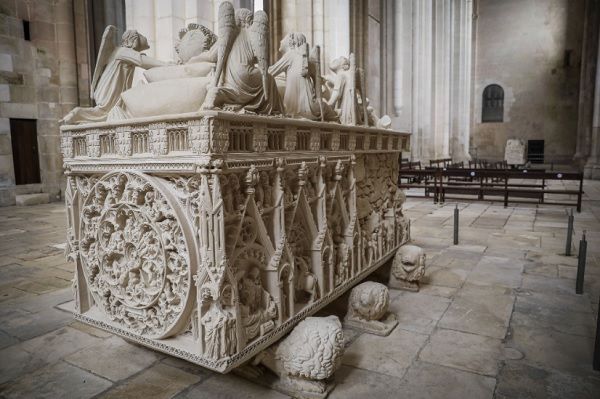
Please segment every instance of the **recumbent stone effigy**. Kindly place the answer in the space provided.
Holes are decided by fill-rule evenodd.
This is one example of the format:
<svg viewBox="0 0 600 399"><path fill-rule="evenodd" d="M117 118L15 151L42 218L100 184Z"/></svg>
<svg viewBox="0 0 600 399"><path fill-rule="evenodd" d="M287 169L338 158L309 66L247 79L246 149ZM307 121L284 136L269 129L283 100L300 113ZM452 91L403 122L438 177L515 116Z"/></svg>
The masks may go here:
<svg viewBox="0 0 600 399"><path fill-rule="evenodd" d="M309 85L320 95L294 102L308 119L287 118L280 92L287 90L269 74L266 59L268 28L266 13L235 9L226 1L220 6L218 39L210 30L193 24L183 34L177 49L182 58L180 65L153 65L147 84L132 88L130 83L113 87L116 111L93 112L94 119L85 121L85 110L73 113L71 122L81 124L61 126L62 148L67 179L68 240L67 255L76 265L75 285L76 319L221 373L246 363L290 332L298 323L322 308L390 259L407 239L406 223L402 211L404 197L396 188L399 152L409 149L409 134L370 125L382 126L359 89L360 71L350 62L349 84L357 85L335 93L335 101L330 101L318 68L306 68L306 74L294 77L296 84ZM190 90L175 100L172 89L189 84ZM318 51L309 50L303 39L294 44L312 58ZM172 101L180 105L185 112L173 113ZM115 54L102 57L112 61L118 49L105 45ZM340 115L351 124L339 124ZM162 96L147 95L165 90ZM290 66L296 62L290 53Z"/></svg>

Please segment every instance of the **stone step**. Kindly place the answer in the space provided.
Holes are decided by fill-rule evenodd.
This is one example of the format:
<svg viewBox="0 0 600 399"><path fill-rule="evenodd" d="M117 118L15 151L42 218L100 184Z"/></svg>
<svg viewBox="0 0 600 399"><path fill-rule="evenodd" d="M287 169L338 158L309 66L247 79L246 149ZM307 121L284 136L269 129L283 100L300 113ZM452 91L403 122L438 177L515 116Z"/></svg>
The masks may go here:
<svg viewBox="0 0 600 399"><path fill-rule="evenodd" d="M29 206L34 205L45 204L50 202L50 197L48 193L38 193L34 194L30 194L16 195L16 206Z"/></svg>

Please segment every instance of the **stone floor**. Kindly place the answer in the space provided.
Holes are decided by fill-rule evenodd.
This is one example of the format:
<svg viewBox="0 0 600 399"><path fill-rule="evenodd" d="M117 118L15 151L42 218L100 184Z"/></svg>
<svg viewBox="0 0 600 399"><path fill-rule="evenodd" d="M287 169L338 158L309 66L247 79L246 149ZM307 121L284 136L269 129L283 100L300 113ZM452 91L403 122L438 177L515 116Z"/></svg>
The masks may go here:
<svg viewBox="0 0 600 399"><path fill-rule="evenodd" d="M567 398L600 398L600 373L591 369L595 320L600 292L600 182L586 182L584 210L575 216L576 242L587 229L588 255L584 296L574 295L577 258L563 256L567 223L565 208L524 206L504 208L496 203L460 203L460 245L452 246L453 202L438 207L429 200L409 199L405 209L411 220L413 241L425 248L428 258L427 281L418 294L391 290L391 309L398 314L400 325L386 338L346 331L348 345L332 398ZM0 397L87 398L279 398L285 396L231 375L220 375L129 343L117 337L72 321L70 281L73 267L63 260L65 212L59 203L19 208L0 208ZM344 305L343 300L328 307L330 313L344 314Z"/></svg>

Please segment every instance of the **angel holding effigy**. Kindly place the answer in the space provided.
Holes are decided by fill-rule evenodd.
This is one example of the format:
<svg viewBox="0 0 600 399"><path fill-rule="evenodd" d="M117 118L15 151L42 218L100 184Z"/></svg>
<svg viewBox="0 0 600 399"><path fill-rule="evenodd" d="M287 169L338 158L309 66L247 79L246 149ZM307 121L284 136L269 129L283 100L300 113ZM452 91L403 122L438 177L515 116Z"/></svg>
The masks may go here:
<svg viewBox="0 0 600 399"><path fill-rule="evenodd" d="M145 55L142 51L149 49L147 38L135 30L128 30L123 34L120 47L115 45L116 27L109 25L104 31L91 86L91 97L96 103L96 107L77 107L67 114L60 122L71 124L90 122L101 122L113 119L124 119L123 111L120 107L121 99L121 93L131 88L135 67L147 69L168 64Z"/></svg>
<svg viewBox="0 0 600 399"><path fill-rule="evenodd" d="M277 91L275 80L268 74L268 17L264 11L258 11L253 14L250 10L242 8L235 10L230 2L224 1L219 8L219 36L216 46L216 51L208 53L202 57L202 61L211 61L216 62L216 69L213 83L201 108L206 109L222 108L261 114L278 114L283 112L283 105Z"/></svg>

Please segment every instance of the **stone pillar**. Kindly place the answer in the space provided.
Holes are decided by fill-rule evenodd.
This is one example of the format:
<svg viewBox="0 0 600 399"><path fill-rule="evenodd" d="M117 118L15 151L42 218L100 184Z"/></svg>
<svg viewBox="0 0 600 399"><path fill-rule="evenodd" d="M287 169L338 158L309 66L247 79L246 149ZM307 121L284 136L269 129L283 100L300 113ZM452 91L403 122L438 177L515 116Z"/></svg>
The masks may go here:
<svg viewBox="0 0 600 399"><path fill-rule="evenodd" d="M413 89L412 98L412 131L411 146L412 156L416 159L429 159L434 157L434 143L431 137L433 129L432 123L433 109L433 88L432 75L433 53L433 3L429 0L413 1L413 51L412 74Z"/></svg>
<svg viewBox="0 0 600 399"><path fill-rule="evenodd" d="M589 150L590 152L587 162L584 169L584 174L586 178L595 179L600 179L600 69L598 66L600 66L600 40L598 40L598 46L596 74L593 107L593 116L591 128L591 137L590 139L591 145Z"/></svg>
<svg viewBox="0 0 600 399"><path fill-rule="evenodd" d="M452 34L452 60L450 104L450 154L455 161L465 161L471 158L469 153L471 117L472 87L473 74L472 67L473 41L473 0L464 0L452 3L452 21L453 25Z"/></svg>
<svg viewBox="0 0 600 399"><path fill-rule="evenodd" d="M430 159L451 157L456 160L469 160L469 145L471 116L472 66L473 40L472 31L473 0L400 0L394 4L394 74L393 115L394 127L412 131L413 135L411 142L413 159L425 161Z"/></svg>
<svg viewBox="0 0 600 399"><path fill-rule="evenodd" d="M450 155L449 151L450 119L450 76L453 58L451 52L453 26L451 17L453 0L438 0L434 2L434 25L433 29L434 33L433 46L433 88L434 92L433 103L433 129L430 144L434 147L429 149L430 156L437 158L448 158Z"/></svg>
<svg viewBox="0 0 600 399"><path fill-rule="evenodd" d="M393 53L394 51L393 68L394 73L393 82L393 111L390 116L392 117L394 128L406 131L412 131L412 103L413 83L412 74L413 52L413 0L399 0L394 3L394 23L393 21L394 30Z"/></svg>
<svg viewBox="0 0 600 399"><path fill-rule="evenodd" d="M600 17L600 4L594 0L586 0L585 9L585 17L583 33L582 58L581 73L579 91L579 109L578 120L576 152L574 156L574 161L580 165L583 165L590 154L590 150L592 145L592 128L594 113L594 92L597 87L596 80L596 73L598 58L598 49Z"/></svg>

